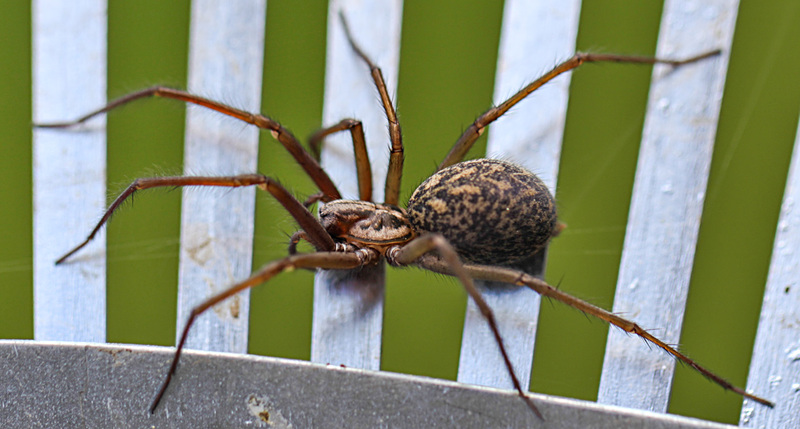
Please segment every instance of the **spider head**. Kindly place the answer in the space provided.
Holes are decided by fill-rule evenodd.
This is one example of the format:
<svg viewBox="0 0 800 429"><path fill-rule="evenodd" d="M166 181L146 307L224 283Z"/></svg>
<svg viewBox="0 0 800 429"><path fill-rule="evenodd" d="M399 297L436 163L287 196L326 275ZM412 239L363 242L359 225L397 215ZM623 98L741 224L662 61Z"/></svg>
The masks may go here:
<svg viewBox="0 0 800 429"><path fill-rule="evenodd" d="M362 247L371 247L382 251L392 245L403 244L417 236L408 220L405 210L389 204L378 204L364 201L348 200L336 200L326 204L320 208L319 214L321 223L329 234L335 239L344 241Z"/></svg>

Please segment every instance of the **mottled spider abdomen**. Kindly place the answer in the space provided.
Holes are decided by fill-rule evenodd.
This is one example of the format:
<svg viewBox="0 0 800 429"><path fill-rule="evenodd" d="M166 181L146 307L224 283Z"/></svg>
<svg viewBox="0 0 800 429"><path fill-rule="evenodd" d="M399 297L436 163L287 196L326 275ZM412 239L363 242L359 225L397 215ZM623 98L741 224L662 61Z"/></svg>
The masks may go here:
<svg viewBox="0 0 800 429"><path fill-rule="evenodd" d="M543 247L555 233L557 226L555 202L551 194L543 182L532 173L517 165L505 161L486 159L478 159L455 164L432 175L416 189L409 201L407 209L410 222L418 232L435 232L441 234L451 243L466 262L488 265L506 265L530 256Z"/></svg>

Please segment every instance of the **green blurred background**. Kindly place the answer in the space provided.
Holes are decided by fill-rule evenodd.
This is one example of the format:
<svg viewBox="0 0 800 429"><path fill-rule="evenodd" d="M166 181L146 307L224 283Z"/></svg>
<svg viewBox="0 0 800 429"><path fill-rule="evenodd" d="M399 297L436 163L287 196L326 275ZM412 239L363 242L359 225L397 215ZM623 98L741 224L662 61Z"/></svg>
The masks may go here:
<svg viewBox="0 0 800 429"><path fill-rule="evenodd" d="M681 345L690 356L739 385L744 386L800 104L800 59L794 54L800 43L800 3L794 0L763 2L748 0L740 8ZM648 67L591 64L574 73L557 197L562 218L570 226L551 246L547 278L574 294L610 309L623 238L650 74ZM426 177L462 130L490 104L503 3L473 0L421 1L405 2L399 89L396 97L407 149L404 198ZM0 113L3 155L0 159L0 277L0 338L32 338L30 3L19 0L0 3L0 41ZM108 341L169 345L174 343L180 193L156 191L141 195L135 204L115 217L108 230ZM385 370L455 379L465 300L461 287L448 279L411 269L389 270L382 365ZM320 126L323 91L327 2L270 0L269 4L262 111L304 137ZM109 99L157 83L185 87L189 1L111 2L109 9ZM608 327L564 306L544 304L542 308L531 391L595 400ZM113 195L136 177L181 171L184 109L179 103L151 99L114 112L108 119L108 190ZM312 275L293 272L253 291L250 335L251 353L300 359L309 359ZM586 2L582 14L577 49L624 53L653 54L662 6L656 2L616 1ZM737 422L741 399L679 365L670 412L731 423ZM262 193L258 197L254 267L281 256L294 225L277 204ZM258 170L280 179L299 195L307 196L315 190L286 153L276 149L266 134ZM485 146L484 142L470 154L477 158ZM227 100L235 103L237 94L226 94Z"/></svg>

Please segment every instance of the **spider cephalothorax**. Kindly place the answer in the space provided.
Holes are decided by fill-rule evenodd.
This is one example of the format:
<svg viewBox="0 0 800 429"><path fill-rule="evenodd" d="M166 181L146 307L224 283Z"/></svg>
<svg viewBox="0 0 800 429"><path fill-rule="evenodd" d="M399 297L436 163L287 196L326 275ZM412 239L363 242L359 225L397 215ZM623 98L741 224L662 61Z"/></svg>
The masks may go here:
<svg viewBox="0 0 800 429"><path fill-rule="evenodd" d="M378 204L364 201L352 200L336 200L322 206L319 211L320 221L327 232L336 239L352 244L374 248L382 253L390 246L403 244L413 239L416 235L403 209L389 204Z"/></svg>

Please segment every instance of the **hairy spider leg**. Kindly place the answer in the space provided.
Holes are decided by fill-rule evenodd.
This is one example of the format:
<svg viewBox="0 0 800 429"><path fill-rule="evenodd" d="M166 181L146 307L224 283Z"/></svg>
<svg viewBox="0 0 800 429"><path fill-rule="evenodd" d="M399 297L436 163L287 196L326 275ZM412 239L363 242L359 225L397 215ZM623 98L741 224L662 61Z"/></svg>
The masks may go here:
<svg viewBox="0 0 800 429"><path fill-rule="evenodd" d="M248 278L211 297L192 309L183 330L166 376L149 409L150 413L154 413L169 385L176 370L189 331L197 317L218 303L240 292L255 286L265 283L277 274L299 268L322 269L353 269L365 265L377 262L379 258L378 251L364 248L365 252L331 252L325 251L306 254L291 255L282 259L268 263Z"/></svg>
<svg viewBox="0 0 800 429"><path fill-rule="evenodd" d="M371 166L368 155L362 122L351 118L347 118L329 127L323 128L312 134L308 141L312 155L319 163L320 159L322 145L326 136L342 131L349 130L353 142L359 192L359 199L363 201L372 201L372 185Z"/></svg>
<svg viewBox="0 0 800 429"><path fill-rule="evenodd" d="M305 237L317 250L332 251L335 247L334 241L311 212L274 179L260 174L243 174L245 175L215 177L211 176L181 176L146 178L140 178L133 181L112 203L94 228L85 240L56 261L56 265L63 263L71 256L88 244L95 236L100 229L110 218L123 202L139 190L161 187L205 186L228 187L257 186L261 189L267 191L277 199L306 233Z"/></svg>
<svg viewBox="0 0 800 429"><path fill-rule="evenodd" d="M402 177L404 158L404 150L400 125L380 68L376 65L372 61L364 52L355 41L343 13L340 11L339 15L347 38L353 50L368 66L373 80L378 91L387 117L389 134L391 144L389 162L384 191L384 202L393 205L398 205Z"/></svg>
<svg viewBox="0 0 800 429"><path fill-rule="evenodd" d="M542 280L521 271L502 267L468 264L464 264L464 268L470 277L476 279L500 282L528 287L543 296L552 298L580 311L598 318L623 330L641 337L647 342L657 346L682 362L688 365L724 388L768 407L774 407L774 403L770 401L750 393L734 385L707 369L676 349L660 340L636 324L606 310L561 291ZM436 258L427 255L416 261L420 267L444 274L455 275L461 275L448 264Z"/></svg>
<svg viewBox="0 0 800 429"><path fill-rule="evenodd" d="M440 234L425 234L414 239L401 248L395 247L387 253L387 259L392 263L399 265L408 265L416 261L425 254L436 251L448 268L447 274L457 277L488 323L502 356L509 375L516 391L533 413L541 419L544 418L529 396L523 391L522 386L516 374L504 344L493 312L474 283L473 277L466 269L452 245Z"/></svg>
<svg viewBox="0 0 800 429"><path fill-rule="evenodd" d="M651 57L610 54L577 53L567 60L559 64L539 78L530 83L499 105L489 109L477 118L463 133L437 168L438 171L461 161L475 142L484 132L486 127L503 115L510 109L530 94L559 75L574 69L586 63L597 62L607 62L649 64L663 64L678 66L695 62L721 54L721 50L714 50L693 57L681 60L663 59Z"/></svg>
<svg viewBox="0 0 800 429"><path fill-rule="evenodd" d="M37 128L67 128L83 123L96 116L107 112L139 99L154 97L159 97L178 100L205 107L263 129L271 131L272 136L279 141L323 193L325 201L341 199L341 194L328 175L322 168L317 160L305 150L294 135L279 123L266 116L256 113L252 113L181 90L160 86L153 86L121 97L94 111L88 113L72 121L65 122L34 124Z"/></svg>

